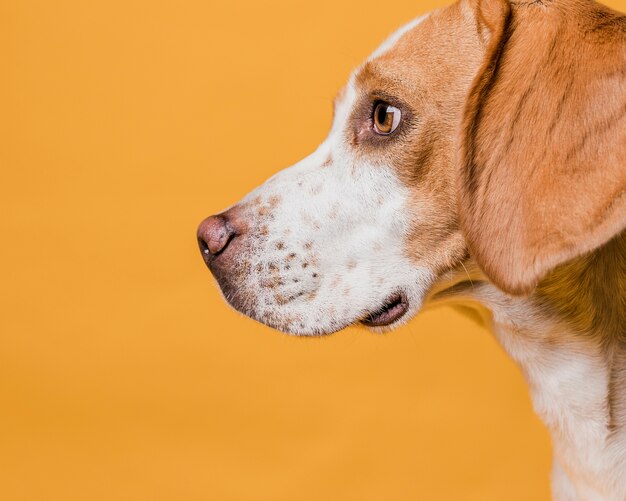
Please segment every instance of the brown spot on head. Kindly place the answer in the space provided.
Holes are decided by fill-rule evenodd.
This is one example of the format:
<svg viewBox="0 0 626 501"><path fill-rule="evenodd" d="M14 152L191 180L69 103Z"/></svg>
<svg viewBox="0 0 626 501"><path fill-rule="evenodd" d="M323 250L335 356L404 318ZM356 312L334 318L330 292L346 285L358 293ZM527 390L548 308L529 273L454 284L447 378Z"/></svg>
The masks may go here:
<svg viewBox="0 0 626 501"><path fill-rule="evenodd" d="M321 229L321 226L319 221L311 216L311 215L304 211L301 211L300 214L302 219L305 223L311 227L312 227L317 230Z"/></svg>
<svg viewBox="0 0 626 501"><path fill-rule="evenodd" d="M340 207L340 203L338 202L334 202L331 207L327 214L327 218L333 219L337 218L339 211Z"/></svg>
<svg viewBox="0 0 626 501"><path fill-rule="evenodd" d="M273 289L279 286L279 285L283 285L283 283L278 276L273 276L272 278L260 280L259 283L260 287L264 288Z"/></svg>
<svg viewBox="0 0 626 501"><path fill-rule="evenodd" d="M276 247L279 251L280 250L284 249L285 245L284 242L280 241L276 243Z"/></svg>
<svg viewBox="0 0 626 501"><path fill-rule="evenodd" d="M250 274L250 269L251 271L252 266L251 262L248 260L246 260L239 264L241 265L234 271L234 276L240 279L245 279L246 276Z"/></svg>
<svg viewBox="0 0 626 501"><path fill-rule="evenodd" d="M265 236L266 236L269 234L269 230L267 225L262 225L259 231L260 235Z"/></svg>
<svg viewBox="0 0 626 501"><path fill-rule="evenodd" d="M347 263L347 267L350 271L351 270L355 269L357 265L357 261L353 259Z"/></svg>
<svg viewBox="0 0 626 501"><path fill-rule="evenodd" d="M308 250L312 248L313 244L312 241L308 241L304 243L304 249Z"/></svg>
<svg viewBox="0 0 626 501"><path fill-rule="evenodd" d="M277 304L282 305L284 305L288 303L290 299L291 298L282 294L279 293L274 295L274 298Z"/></svg>
<svg viewBox="0 0 626 501"><path fill-rule="evenodd" d="M269 204L270 208L274 208L277 206L281 199L279 196L275 195L274 195L270 197L268 201L268 206Z"/></svg>

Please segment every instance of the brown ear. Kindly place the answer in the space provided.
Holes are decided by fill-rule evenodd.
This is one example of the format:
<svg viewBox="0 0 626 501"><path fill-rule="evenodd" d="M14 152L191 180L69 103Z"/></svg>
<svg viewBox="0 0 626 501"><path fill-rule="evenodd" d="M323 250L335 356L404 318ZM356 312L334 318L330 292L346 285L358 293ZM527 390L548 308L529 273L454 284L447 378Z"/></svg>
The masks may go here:
<svg viewBox="0 0 626 501"><path fill-rule="evenodd" d="M626 227L626 17L599 4L574 0L539 0L508 5L506 0L470 0L474 5L479 34L486 46L485 60L470 89L462 124L459 158L461 223L471 254L488 277L501 289L512 294L528 294L553 267L602 245Z"/></svg>

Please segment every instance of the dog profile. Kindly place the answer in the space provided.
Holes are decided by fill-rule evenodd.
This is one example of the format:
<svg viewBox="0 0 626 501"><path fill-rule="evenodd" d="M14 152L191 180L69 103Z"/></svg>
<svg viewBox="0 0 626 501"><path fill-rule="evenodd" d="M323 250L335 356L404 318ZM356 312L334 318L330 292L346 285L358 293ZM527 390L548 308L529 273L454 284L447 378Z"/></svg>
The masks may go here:
<svg viewBox="0 0 626 501"><path fill-rule="evenodd" d="M590 0L460 0L453 5L418 18L394 33L355 71L335 99L333 124L326 140L309 157L275 175L228 210L204 220L197 229L201 252L228 302L239 311L275 329L298 335L326 335L358 322L378 332L395 328L431 304L458 304L483 311L498 341L520 366L530 388L533 405L551 433L554 450L552 489L555 500L626 500L626 16Z"/></svg>

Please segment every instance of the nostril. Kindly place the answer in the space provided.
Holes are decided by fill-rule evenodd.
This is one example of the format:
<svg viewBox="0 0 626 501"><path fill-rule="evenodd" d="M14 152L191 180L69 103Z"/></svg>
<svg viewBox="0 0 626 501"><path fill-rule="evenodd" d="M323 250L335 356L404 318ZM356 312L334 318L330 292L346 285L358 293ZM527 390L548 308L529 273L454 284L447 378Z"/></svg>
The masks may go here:
<svg viewBox="0 0 626 501"><path fill-rule="evenodd" d="M210 252L208 245L204 240L203 238L199 237L197 238L200 249L203 255L203 256L207 256L211 253Z"/></svg>

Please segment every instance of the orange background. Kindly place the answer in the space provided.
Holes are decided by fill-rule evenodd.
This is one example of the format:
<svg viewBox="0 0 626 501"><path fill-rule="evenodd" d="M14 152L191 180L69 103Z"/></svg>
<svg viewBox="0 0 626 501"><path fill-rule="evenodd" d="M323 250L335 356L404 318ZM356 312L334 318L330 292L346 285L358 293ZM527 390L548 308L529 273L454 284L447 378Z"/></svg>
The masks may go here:
<svg viewBox="0 0 626 501"><path fill-rule="evenodd" d="M549 444L547 433L532 412L524 380L487 331L446 308L427 312L396 333L380 337L355 328L322 340L286 337L227 309L197 250L194 230L201 219L231 204L268 176L311 152L325 135L331 118L331 98L355 66L399 25L443 3L399 0L389 4L370 0L264 1L4 1L0 5L0 134L1 313L0 318L0 498L4 500L214 500L218 501L395 500L548 500Z"/></svg>

